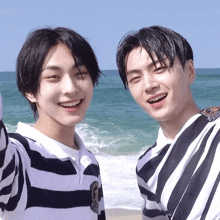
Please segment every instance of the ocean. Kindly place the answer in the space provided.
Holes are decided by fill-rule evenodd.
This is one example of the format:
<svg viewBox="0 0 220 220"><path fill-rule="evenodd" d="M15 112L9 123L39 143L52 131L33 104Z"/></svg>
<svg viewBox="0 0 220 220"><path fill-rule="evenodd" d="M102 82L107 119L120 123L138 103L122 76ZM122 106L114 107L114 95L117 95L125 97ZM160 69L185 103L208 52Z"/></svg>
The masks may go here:
<svg viewBox="0 0 220 220"><path fill-rule="evenodd" d="M135 171L137 161L140 155L144 153L146 149L155 143L159 126L157 122L150 118L135 102L128 91L125 90L117 70L105 70L99 84L95 89L92 102L88 110L84 121L76 126L76 130L83 140L87 148L93 152L100 164L106 208L118 208L141 209L143 202L138 190ZM3 120L9 133L10 132L15 132L18 120L26 123L34 123L33 115L27 102L20 94L17 89L14 72L0 72L0 91L2 95L3 103ZM220 92L220 69L196 69L197 76L195 82L191 86L194 98L197 104L201 109L207 107L220 105L219 90Z"/></svg>

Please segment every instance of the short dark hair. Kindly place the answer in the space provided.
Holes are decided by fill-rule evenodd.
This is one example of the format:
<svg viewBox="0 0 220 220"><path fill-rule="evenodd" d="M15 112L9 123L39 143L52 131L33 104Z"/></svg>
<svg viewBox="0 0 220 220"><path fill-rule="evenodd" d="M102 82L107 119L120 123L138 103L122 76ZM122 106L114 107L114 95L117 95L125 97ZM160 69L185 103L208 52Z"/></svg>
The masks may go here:
<svg viewBox="0 0 220 220"><path fill-rule="evenodd" d="M49 51L52 47L57 45L61 43L65 44L70 50L73 56L74 62L80 62L86 67L89 72L94 86L98 84L98 80L100 76L101 72L98 65L97 59L95 55L93 50L88 42L84 38L74 31L70 29L62 27L53 28L47 27L49 28L44 28L35 30L30 33L27 38L23 45L17 58L16 68L17 84L18 88L22 95L26 98L26 93L30 93L36 95L38 91L39 87L39 79L42 71L42 67L45 59ZM36 119L38 117L37 108L35 103L31 103L27 98Z"/></svg>
<svg viewBox="0 0 220 220"><path fill-rule="evenodd" d="M169 68L172 68L176 55L184 69L185 64L187 60L193 60L193 52L191 47L185 38L179 34L172 30L164 27L158 26L152 26L147 28L143 28L138 31L134 32L130 32L123 37L118 46L117 51L116 60L120 76L123 82L126 90L128 86L127 82L126 69L126 62L128 54L135 48L140 47L144 48L147 52L155 65L155 58L157 58L159 62L164 64L167 67L166 63L164 61L164 55L169 61Z"/></svg>

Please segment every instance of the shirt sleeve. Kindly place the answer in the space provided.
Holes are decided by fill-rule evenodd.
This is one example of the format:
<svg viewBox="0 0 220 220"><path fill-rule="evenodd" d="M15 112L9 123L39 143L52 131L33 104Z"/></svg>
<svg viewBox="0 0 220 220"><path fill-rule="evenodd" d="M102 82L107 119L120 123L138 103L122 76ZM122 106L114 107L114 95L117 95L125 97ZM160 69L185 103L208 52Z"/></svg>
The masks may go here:
<svg viewBox="0 0 220 220"><path fill-rule="evenodd" d="M102 184L100 172L99 173L99 178L98 176L99 180L99 207L98 216L98 220L106 220L105 210L104 205L104 198Z"/></svg>
<svg viewBox="0 0 220 220"><path fill-rule="evenodd" d="M6 208L9 212L15 209L20 198L21 194L21 189L23 185L22 181L20 181L24 178L20 178L23 176L22 168L19 168L19 154L16 149L12 143L9 139L6 129L3 122L2 113L2 102L1 93L0 96L0 213L4 211ZM20 162L21 164L21 159Z"/></svg>

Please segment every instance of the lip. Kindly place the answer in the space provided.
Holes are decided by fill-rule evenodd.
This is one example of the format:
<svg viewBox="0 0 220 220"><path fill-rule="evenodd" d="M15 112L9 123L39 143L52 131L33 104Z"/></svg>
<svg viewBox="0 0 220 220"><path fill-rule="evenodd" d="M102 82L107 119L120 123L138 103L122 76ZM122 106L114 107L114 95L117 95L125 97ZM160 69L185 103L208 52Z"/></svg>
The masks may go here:
<svg viewBox="0 0 220 220"><path fill-rule="evenodd" d="M83 99L77 99L79 100L74 100L62 102L58 103L59 105L60 106L66 110L66 111L71 112L76 112L79 108L83 101Z"/></svg>
<svg viewBox="0 0 220 220"><path fill-rule="evenodd" d="M164 103L166 98L167 98L168 94L166 93L161 93L156 95L155 95L149 98L147 101L150 105L152 107L156 109L158 109L162 107L163 103Z"/></svg>

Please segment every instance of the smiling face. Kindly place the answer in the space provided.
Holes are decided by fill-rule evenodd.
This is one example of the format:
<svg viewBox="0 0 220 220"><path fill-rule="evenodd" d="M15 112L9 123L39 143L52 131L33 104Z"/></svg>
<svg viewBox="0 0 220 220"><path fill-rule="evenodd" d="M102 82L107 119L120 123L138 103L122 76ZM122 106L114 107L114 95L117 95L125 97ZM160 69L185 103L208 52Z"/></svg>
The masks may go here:
<svg viewBox="0 0 220 220"><path fill-rule="evenodd" d="M128 86L131 93L137 103L153 118L161 123L177 123L181 118L181 120L185 118L185 122L190 116L190 112L195 105L192 96L190 85L194 80L195 74L192 60L188 60L185 65L184 69L176 57L174 64L171 68L166 68L164 65L157 61L155 56L156 67L144 48L139 47L134 49L128 54L127 59L126 67ZM169 67L169 61L164 57L164 61L168 67Z"/></svg>
<svg viewBox="0 0 220 220"><path fill-rule="evenodd" d="M85 67L81 64L75 62L71 53L67 46L61 43L51 48L49 52L46 57L43 65L39 83L40 83L38 91L36 97L32 94L26 94L27 97L31 102L36 103L39 116L35 126L38 127L47 127L49 126L55 128L56 126L65 127L70 127L74 129L76 124L83 120L92 98L93 90L93 84L89 73Z"/></svg>

